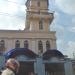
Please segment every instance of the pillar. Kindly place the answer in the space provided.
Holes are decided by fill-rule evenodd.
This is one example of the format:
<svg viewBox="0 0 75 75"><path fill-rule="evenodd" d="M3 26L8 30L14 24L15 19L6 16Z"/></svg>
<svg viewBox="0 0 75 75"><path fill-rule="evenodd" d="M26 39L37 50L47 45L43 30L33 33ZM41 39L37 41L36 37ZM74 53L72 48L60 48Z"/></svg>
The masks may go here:
<svg viewBox="0 0 75 75"><path fill-rule="evenodd" d="M70 61L65 61L64 65L65 71L65 75L74 75L73 72L72 62Z"/></svg>
<svg viewBox="0 0 75 75"><path fill-rule="evenodd" d="M38 63L34 62L34 75L37 75L37 64Z"/></svg>
<svg viewBox="0 0 75 75"><path fill-rule="evenodd" d="M36 60L36 74L39 75L45 75L45 66L41 57L38 57Z"/></svg>

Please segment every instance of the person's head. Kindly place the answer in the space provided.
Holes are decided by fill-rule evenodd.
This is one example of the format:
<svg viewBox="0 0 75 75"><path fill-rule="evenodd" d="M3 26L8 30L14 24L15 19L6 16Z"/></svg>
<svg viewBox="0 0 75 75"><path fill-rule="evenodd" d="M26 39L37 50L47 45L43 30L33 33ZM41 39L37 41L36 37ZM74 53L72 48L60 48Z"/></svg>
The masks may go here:
<svg viewBox="0 0 75 75"><path fill-rule="evenodd" d="M7 60L6 63L6 67L9 68L10 68L16 72L18 72L20 65L20 64L16 59L12 58L11 58Z"/></svg>

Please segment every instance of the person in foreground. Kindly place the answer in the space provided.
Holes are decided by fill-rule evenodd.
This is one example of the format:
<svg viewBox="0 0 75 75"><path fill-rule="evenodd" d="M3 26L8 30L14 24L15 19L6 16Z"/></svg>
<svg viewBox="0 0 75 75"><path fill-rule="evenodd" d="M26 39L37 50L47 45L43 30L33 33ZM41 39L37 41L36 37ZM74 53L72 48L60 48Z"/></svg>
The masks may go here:
<svg viewBox="0 0 75 75"><path fill-rule="evenodd" d="M16 75L17 74L19 70L20 64L16 59L12 58L11 58L7 60L5 65L6 67L7 68L3 70L1 74L2 75Z"/></svg>

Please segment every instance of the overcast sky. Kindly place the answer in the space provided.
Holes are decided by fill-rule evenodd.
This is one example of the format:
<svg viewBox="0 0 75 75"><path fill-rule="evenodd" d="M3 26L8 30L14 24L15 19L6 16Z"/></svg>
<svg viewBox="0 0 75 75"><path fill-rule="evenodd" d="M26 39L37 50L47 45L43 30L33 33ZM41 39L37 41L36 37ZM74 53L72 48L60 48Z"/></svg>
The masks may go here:
<svg viewBox="0 0 75 75"><path fill-rule="evenodd" d="M56 44L57 42L57 49L61 51L64 55L68 55L69 57L73 57L73 53L75 53L75 0L54 0L56 1L52 0L49 0L49 5L50 3L49 8L49 10L55 11L54 15L55 17L53 22L50 28L50 30L55 31L56 31L56 36L57 40ZM25 1L27 0L0 0L0 27L1 31L3 29L9 29L9 30L11 29L16 30L20 29L23 30L25 26L25 19L26 13L25 15L26 11L25 13L26 6L25 8Z"/></svg>

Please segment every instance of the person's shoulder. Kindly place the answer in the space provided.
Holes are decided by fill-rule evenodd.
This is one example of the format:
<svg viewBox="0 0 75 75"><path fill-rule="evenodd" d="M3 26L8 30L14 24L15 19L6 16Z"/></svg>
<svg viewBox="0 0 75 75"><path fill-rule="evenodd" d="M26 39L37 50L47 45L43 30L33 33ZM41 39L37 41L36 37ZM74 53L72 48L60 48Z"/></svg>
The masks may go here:
<svg viewBox="0 0 75 75"><path fill-rule="evenodd" d="M16 75L13 73L14 72L8 69L5 69L4 72L3 70L1 75Z"/></svg>

